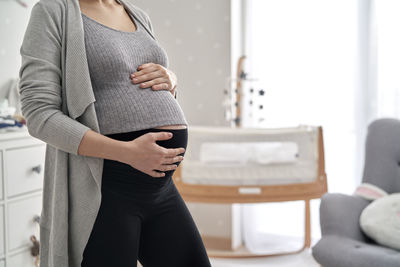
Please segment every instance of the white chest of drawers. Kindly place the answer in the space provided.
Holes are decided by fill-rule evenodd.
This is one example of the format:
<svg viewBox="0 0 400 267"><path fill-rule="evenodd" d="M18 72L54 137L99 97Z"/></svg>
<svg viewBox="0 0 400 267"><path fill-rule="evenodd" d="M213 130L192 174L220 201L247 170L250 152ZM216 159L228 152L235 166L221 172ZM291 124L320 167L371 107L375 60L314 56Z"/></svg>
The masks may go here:
<svg viewBox="0 0 400 267"><path fill-rule="evenodd" d="M18 132L0 133L0 267L35 267L35 259L31 254L31 248L33 244L30 238L33 234L39 241L39 226L35 219L40 216L42 205L42 192L44 167L46 144L40 140L31 137L27 131Z"/></svg>

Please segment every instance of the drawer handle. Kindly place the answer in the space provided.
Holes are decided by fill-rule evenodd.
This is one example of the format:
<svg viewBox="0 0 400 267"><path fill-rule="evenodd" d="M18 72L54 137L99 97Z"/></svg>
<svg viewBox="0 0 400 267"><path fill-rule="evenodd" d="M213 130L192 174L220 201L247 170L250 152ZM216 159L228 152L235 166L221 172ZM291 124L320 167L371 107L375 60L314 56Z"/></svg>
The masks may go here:
<svg viewBox="0 0 400 267"><path fill-rule="evenodd" d="M40 174L42 169L41 165L36 165L38 166L32 167L32 171L37 172L39 174Z"/></svg>
<svg viewBox="0 0 400 267"><path fill-rule="evenodd" d="M35 259L35 266L39 267L39 261L40 257L39 256L40 248L40 244L35 235L32 235L30 238L31 242L32 240L33 246L31 248L31 254Z"/></svg>

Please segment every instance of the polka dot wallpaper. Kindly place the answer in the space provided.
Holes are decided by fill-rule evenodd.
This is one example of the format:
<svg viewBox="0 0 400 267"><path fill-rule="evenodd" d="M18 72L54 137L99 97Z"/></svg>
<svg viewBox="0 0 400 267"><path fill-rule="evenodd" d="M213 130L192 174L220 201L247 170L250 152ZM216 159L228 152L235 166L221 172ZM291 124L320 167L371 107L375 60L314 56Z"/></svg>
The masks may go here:
<svg viewBox="0 0 400 267"><path fill-rule="evenodd" d="M170 64L169 68L177 74L179 85L178 100L187 117L189 124L218 125L229 125L224 119L224 111L222 105L225 80L230 74L230 0L140 0L129 0L134 4L143 9L150 17L157 38L168 54Z"/></svg>

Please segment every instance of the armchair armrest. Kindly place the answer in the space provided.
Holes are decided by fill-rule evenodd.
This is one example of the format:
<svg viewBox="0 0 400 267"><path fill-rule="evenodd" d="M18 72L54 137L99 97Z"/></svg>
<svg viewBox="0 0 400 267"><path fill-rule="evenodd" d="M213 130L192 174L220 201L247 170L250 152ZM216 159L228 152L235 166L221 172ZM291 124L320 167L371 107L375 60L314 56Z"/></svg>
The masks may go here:
<svg viewBox="0 0 400 267"><path fill-rule="evenodd" d="M325 193L321 199L320 209L320 213L321 235L333 235L344 236L359 241L368 242L369 239L362 231L359 224L359 220L362 210L371 202L360 197L336 193Z"/></svg>

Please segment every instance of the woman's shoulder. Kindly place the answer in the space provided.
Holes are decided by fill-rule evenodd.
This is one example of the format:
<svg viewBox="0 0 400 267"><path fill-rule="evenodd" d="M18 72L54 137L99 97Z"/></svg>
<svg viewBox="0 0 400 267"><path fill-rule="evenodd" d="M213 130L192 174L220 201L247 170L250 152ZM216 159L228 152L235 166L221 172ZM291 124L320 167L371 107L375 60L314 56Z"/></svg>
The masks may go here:
<svg viewBox="0 0 400 267"><path fill-rule="evenodd" d="M69 0L40 0L36 2L35 5L40 5L50 10L51 9L66 9L66 8L67 3L65 2Z"/></svg>
<svg viewBox="0 0 400 267"><path fill-rule="evenodd" d="M67 5L66 1L70 1L68 0L40 0L34 4L33 9L39 9L43 12L45 12L49 15L54 18L60 18L64 17L62 16L65 12Z"/></svg>
<svg viewBox="0 0 400 267"><path fill-rule="evenodd" d="M32 24L36 24L41 27L50 27L53 29L57 29L61 33L62 26L62 22L65 15L65 13L67 3L65 2L70 0L40 0L35 3L32 7L30 18Z"/></svg>

